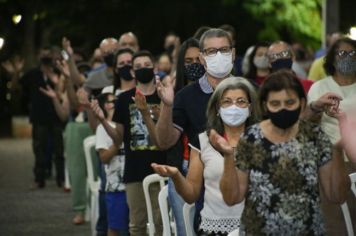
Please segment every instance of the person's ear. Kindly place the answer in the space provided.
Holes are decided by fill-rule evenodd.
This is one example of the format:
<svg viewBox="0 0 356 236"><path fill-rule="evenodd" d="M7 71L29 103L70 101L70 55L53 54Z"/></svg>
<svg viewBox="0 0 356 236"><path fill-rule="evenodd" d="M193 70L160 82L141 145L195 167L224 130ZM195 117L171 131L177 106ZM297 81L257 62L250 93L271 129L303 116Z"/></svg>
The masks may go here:
<svg viewBox="0 0 356 236"><path fill-rule="evenodd" d="M232 48L232 62L234 63L235 62L236 52L235 48Z"/></svg>
<svg viewBox="0 0 356 236"><path fill-rule="evenodd" d="M199 59L201 63L205 68L206 69L207 69L207 65L204 57L203 56L203 55L200 51L199 55Z"/></svg>

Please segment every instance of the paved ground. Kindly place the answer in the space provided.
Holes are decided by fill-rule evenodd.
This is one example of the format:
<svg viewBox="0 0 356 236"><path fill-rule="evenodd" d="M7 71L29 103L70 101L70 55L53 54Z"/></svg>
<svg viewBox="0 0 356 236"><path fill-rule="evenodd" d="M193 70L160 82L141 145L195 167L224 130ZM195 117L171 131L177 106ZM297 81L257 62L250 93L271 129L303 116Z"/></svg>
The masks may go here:
<svg viewBox="0 0 356 236"><path fill-rule="evenodd" d="M0 236L20 236L24 235L29 236L40 236L44 235L55 236L90 236L90 222L80 226L75 226L70 222L74 215L70 206L70 193L65 193L63 190L56 187L55 181L51 180L47 182L46 188L42 190L30 190L29 187L33 181L32 170L33 162L34 158L32 153L31 142L29 139L0 139Z"/></svg>

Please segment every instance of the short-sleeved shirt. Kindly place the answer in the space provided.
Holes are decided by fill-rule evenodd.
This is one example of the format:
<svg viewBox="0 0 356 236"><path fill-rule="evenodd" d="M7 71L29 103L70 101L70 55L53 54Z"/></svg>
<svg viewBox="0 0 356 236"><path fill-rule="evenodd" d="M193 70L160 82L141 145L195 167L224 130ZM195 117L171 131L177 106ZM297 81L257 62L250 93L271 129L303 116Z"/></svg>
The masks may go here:
<svg viewBox="0 0 356 236"><path fill-rule="evenodd" d="M111 159L109 163L104 165L105 169L106 176L106 180L107 178L105 190L107 192L116 192L125 190L125 185L123 181L124 168L125 160L124 145L122 144L117 154ZM95 147L97 151L100 149L108 150L113 144L111 137L107 133L102 124L100 124L96 130L96 145ZM111 127L115 128L115 124L113 122L109 122Z"/></svg>
<svg viewBox="0 0 356 236"><path fill-rule="evenodd" d="M321 213L320 204L318 172L320 167L326 163L331 159L332 151L332 145L329 139L319 126L304 121L300 121L299 126L299 131L295 138L283 143L271 143L263 134L259 123L248 128L241 137L237 149L237 167L243 171L249 171L249 185L245 201L245 208L241 219L242 229L249 235L258 235L262 234L271 235L325 235L324 226Z"/></svg>
<svg viewBox="0 0 356 236"><path fill-rule="evenodd" d="M126 157L125 162L124 181L125 183L140 182L148 175L153 173L153 169L151 167L151 163L166 164L166 152L162 151L159 151L158 147L151 142L149 133L147 127L144 122L141 113L137 108L132 98L135 94L136 87L120 94L115 104L115 112L112 120L123 125L124 129L124 135L123 140L125 148L125 153ZM160 105L160 99L156 91L154 94L145 96L149 108Z"/></svg>

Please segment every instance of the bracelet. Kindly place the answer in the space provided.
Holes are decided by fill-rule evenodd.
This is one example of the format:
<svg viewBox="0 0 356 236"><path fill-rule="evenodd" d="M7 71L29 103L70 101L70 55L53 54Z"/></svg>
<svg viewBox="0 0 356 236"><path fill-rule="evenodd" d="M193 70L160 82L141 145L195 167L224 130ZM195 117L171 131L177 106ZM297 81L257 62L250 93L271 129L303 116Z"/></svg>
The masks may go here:
<svg viewBox="0 0 356 236"><path fill-rule="evenodd" d="M324 109L318 109L313 106L313 102L312 101L309 105L310 109L315 113L320 113L324 111Z"/></svg>

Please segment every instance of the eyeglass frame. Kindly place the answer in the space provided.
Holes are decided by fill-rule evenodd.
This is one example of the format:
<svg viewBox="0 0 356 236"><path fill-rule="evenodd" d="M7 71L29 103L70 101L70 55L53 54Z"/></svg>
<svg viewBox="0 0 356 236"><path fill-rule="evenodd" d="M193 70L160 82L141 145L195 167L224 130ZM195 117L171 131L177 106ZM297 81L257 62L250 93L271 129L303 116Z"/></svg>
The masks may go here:
<svg viewBox="0 0 356 236"><path fill-rule="evenodd" d="M285 50L277 53L267 54L268 59L271 61L275 61L279 59L293 58L292 57L292 52L289 50Z"/></svg>
<svg viewBox="0 0 356 236"><path fill-rule="evenodd" d="M202 50L202 54L207 55L205 56L211 57L216 56L218 52L219 52L224 55L228 55L232 54L233 48L232 46L223 46L225 47L217 48L210 48L204 49ZM207 52L207 50L210 50L208 49L215 50L215 53L209 55ZM230 51L228 52L221 52L223 51L220 51L224 49L228 49Z"/></svg>
<svg viewBox="0 0 356 236"><path fill-rule="evenodd" d="M232 106L230 105L235 105L235 103L237 107L241 108L245 108L249 107L251 103L246 99L241 97L240 98L234 99L233 100L229 98L223 98L219 103L220 107L225 108ZM228 102L230 104L224 105L223 105L224 102ZM240 103L243 102L242 104L246 104L242 106L238 103Z"/></svg>
<svg viewBox="0 0 356 236"><path fill-rule="evenodd" d="M351 58L356 58L356 50L347 51L345 50L339 50L335 52L335 55L339 57L340 58L346 58L347 56Z"/></svg>

